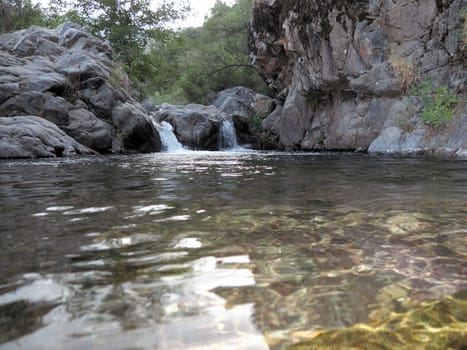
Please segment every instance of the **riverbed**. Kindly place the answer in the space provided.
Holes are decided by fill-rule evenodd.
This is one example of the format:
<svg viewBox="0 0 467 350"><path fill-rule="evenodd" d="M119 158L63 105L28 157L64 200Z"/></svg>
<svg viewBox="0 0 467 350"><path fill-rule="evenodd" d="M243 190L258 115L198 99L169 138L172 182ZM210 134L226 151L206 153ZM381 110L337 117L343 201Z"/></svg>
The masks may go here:
<svg viewBox="0 0 467 350"><path fill-rule="evenodd" d="M234 152L188 152L40 160L0 161L0 349L221 349L350 348L377 349L449 348L459 349L467 345L467 162L436 159L377 158L364 155L254 152L245 150Z"/></svg>

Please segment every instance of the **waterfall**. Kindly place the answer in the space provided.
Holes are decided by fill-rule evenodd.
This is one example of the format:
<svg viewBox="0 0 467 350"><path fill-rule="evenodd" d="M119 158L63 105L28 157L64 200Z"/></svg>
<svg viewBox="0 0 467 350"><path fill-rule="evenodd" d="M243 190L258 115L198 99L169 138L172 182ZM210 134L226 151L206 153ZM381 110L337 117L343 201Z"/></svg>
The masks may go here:
<svg viewBox="0 0 467 350"><path fill-rule="evenodd" d="M236 132L234 125L232 120L223 120L219 128L219 147L221 150L238 148L238 146Z"/></svg>
<svg viewBox="0 0 467 350"><path fill-rule="evenodd" d="M160 137L162 144L163 151L170 152L174 152L184 150L183 146L177 139L172 126L170 123L163 121L160 123L154 123L154 124L159 132Z"/></svg>

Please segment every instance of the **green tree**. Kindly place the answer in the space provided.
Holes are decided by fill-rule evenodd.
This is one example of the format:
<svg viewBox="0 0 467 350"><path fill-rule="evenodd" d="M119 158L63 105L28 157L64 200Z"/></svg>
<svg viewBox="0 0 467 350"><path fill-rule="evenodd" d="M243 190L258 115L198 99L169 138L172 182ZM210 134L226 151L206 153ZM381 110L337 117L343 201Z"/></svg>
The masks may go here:
<svg viewBox="0 0 467 350"><path fill-rule="evenodd" d="M57 18L72 19L76 22L88 25L96 36L101 38L110 44L124 65L132 81L141 89L145 89L147 80L154 72L155 67L147 51L148 43L152 41L165 41L171 38L172 30L166 28L166 23L182 18L189 9L184 0L174 1L166 1L156 9L151 8L151 0L75 0L70 3L66 0L50 0L51 10L55 13ZM60 9L67 8L68 12L65 16Z"/></svg>
<svg viewBox="0 0 467 350"><path fill-rule="evenodd" d="M46 18L44 13L39 4L33 5L30 0L0 0L0 32L3 33L26 28L32 25L46 25Z"/></svg>
<svg viewBox="0 0 467 350"><path fill-rule="evenodd" d="M247 29L252 9L252 0L237 0L233 6L229 6L221 1L217 1L211 11L211 16L205 20L203 27L186 29L181 32L176 42L172 42L164 48L154 51L155 55L165 56L169 51L173 59L173 52L179 50L175 58L170 61L175 79L168 79L169 86L164 86L165 92L163 96L172 95L173 99L181 103L188 102L196 102L203 103L206 95L211 91L217 91L239 85L250 87L258 91L267 92L267 87L257 73L250 61L249 54Z"/></svg>

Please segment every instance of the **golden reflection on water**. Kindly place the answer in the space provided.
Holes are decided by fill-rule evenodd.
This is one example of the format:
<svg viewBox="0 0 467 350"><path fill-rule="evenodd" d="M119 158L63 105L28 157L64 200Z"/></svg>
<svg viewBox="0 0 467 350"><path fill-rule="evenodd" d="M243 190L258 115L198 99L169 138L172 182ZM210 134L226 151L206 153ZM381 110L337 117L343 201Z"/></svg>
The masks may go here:
<svg viewBox="0 0 467 350"><path fill-rule="evenodd" d="M288 349L295 350L330 349L430 349L435 350L464 349L467 344L467 294L463 292L453 296L446 297L439 301L422 302L405 312L398 313L394 312L385 318L375 320L370 323L357 325L342 329L324 331L298 331L290 333L288 339L289 344Z"/></svg>

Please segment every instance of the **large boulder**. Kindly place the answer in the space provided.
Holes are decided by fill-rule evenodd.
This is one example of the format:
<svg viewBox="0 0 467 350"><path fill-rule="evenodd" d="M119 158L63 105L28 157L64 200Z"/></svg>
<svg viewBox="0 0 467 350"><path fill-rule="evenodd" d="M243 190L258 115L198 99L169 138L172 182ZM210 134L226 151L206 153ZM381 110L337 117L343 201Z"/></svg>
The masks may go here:
<svg viewBox="0 0 467 350"><path fill-rule="evenodd" d="M112 125L109 123L98 118L90 111L84 108L77 108L69 111L68 115L69 119L69 123L64 128L68 135L72 136L76 140L82 144L99 152L104 153L111 149L112 145Z"/></svg>
<svg viewBox="0 0 467 350"><path fill-rule="evenodd" d="M463 139L458 137L458 130L463 130L466 117L462 102L465 98L467 50L464 39L465 33L463 10L467 7L467 0L438 1L434 0L357 0L330 1L312 0L295 0L289 1L255 0L249 34L253 63L264 79L276 93L278 102L282 105L263 126L261 135L279 141L280 146L289 149L314 150L368 150L373 141L380 138L369 150L383 151L386 144L388 153L393 151L394 142L385 142L397 135L396 128L402 130L396 144L405 145L400 153L422 152L452 154L453 149L465 149ZM461 102L455 110L456 118L444 128L420 127L400 128L401 119L410 119L414 116L420 122L420 108L412 115L399 114L399 105L410 91L409 87L418 81L431 81L434 87L442 85L457 93Z"/></svg>
<svg viewBox="0 0 467 350"><path fill-rule="evenodd" d="M142 107L134 104L125 103L116 107L113 112L112 121L114 126L113 133L112 149L113 153L126 153L137 152L141 153L160 152L162 148L161 140L158 132L152 122L150 118Z"/></svg>
<svg viewBox="0 0 467 350"><path fill-rule="evenodd" d="M132 89L128 78L120 65L112 60L112 49L79 25L67 23L55 29L49 29L34 27L0 36L0 117L36 116L52 122L68 135L84 145L100 153L123 152L152 152L160 150L159 135L150 122L148 114L134 98L136 94ZM59 152L55 155L79 154L79 152ZM46 152L31 152L37 156L50 154ZM24 140L18 140L22 145ZM26 123L30 118L21 122Z"/></svg>
<svg viewBox="0 0 467 350"><path fill-rule="evenodd" d="M23 158L52 157L97 154L94 151L80 144L72 138L67 135L54 124L44 119L33 116L19 116L17 117L0 117L0 158Z"/></svg>
<svg viewBox="0 0 467 350"><path fill-rule="evenodd" d="M257 93L246 87L240 86L209 94L207 98L207 103L215 106L224 114L226 118L233 121L236 129L238 140L241 144L248 144L257 145L257 129L262 119L271 112L274 108L275 103L273 99L267 96Z"/></svg>
<svg viewBox="0 0 467 350"><path fill-rule="evenodd" d="M176 106L165 104L154 114L154 119L160 122L165 121L171 124L178 139L183 145L196 150L215 150L219 149L219 130L221 123L225 120L225 116L213 105L206 106L195 104L191 104L184 106Z"/></svg>

